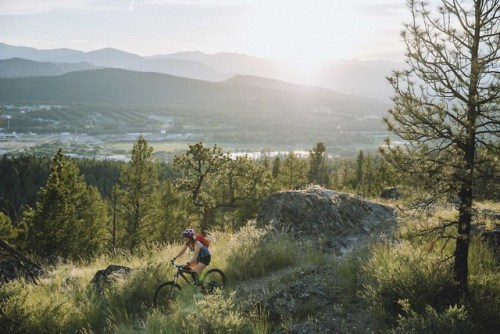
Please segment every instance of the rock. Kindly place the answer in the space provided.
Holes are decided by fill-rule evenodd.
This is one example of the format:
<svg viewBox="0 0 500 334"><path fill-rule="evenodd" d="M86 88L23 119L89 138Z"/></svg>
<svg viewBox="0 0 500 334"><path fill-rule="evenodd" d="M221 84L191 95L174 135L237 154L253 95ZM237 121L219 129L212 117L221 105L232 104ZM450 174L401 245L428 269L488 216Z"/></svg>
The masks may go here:
<svg viewBox="0 0 500 334"><path fill-rule="evenodd" d="M105 270L99 270L91 281L91 283L101 291L102 291L103 287L110 284L117 279L125 276L132 272L132 269L128 267L117 265L109 265Z"/></svg>
<svg viewBox="0 0 500 334"><path fill-rule="evenodd" d="M34 282L38 276L44 272L38 268L33 267L29 264L24 264L21 260L15 259L8 259L0 262L0 283L3 283L21 278L22 278L28 282Z"/></svg>
<svg viewBox="0 0 500 334"><path fill-rule="evenodd" d="M366 201L356 197L321 188L311 188L301 191L290 191L274 193L264 200L257 217L257 226L270 225L276 229L285 230L297 235L317 235L342 236L370 233L377 224L395 220L395 211L390 207Z"/></svg>
<svg viewBox="0 0 500 334"><path fill-rule="evenodd" d="M401 196L400 193L397 188L393 187L389 188L387 188L383 189L380 193L380 198L382 199L395 200L399 200Z"/></svg>

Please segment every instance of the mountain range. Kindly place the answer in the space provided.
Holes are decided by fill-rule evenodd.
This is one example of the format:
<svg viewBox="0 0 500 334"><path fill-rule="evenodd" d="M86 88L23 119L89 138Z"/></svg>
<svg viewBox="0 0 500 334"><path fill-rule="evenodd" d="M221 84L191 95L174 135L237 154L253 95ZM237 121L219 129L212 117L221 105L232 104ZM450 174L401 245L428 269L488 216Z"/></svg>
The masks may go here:
<svg viewBox="0 0 500 334"><path fill-rule="evenodd" d="M349 61L332 63L322 68L316 78L325 84L311 84L310 78L299 76L300 72L280 62L240 54L224 53L209 55L199 52L185 52L144 57L110 48L88 52L66 49L44 50L0 44L0 104L9 121L6 130L22 133L85 133L91 135L125 135L131 133L152 133L158 135L158 140L169 138L183 140L202 139L218 143L229 143L254 147L271 147L282 148L309 147L320 140L337 154L349 155L361 148L375 149L380 143L386 129L381 119L389 107L383 86L386 66L394 63ZM48 105L48 109L28 109L25 105ZM339 89L331 90L337 84ZM342 91L351 90L347 95Z"/></svg>
<svg viewBox="0 0 500 334"><path fill-rule="evenodd" d="M69 49L61 49L43 50L21 46L12 46L0 42L0 77L55 76L70 72L88 69L107 67L118 68L143 72L153 72L194 79L216 82L227 80L236 75L245 75L270 78L305 85L318 86L334 90L341 93L374 98L387 102L392 93L392 89L385 78L394 69L401 69L403 64L381 60L377 61L337 60L315 68L307 74L291 65L282 62L234 53L228 53L206 54L198 51L192 52L179 52L167 55L159 55L144 57L112 48L108 48L87 52ZM23 65L21 59L26 61Z"/></svg>

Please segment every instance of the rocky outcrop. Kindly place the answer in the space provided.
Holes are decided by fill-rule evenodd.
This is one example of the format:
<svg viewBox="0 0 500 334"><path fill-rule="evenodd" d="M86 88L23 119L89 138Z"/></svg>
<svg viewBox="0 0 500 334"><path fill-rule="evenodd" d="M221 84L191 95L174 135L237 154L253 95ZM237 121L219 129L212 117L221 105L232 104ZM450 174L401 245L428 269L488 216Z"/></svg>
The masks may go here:
<svg viewBox="0 0 500 334"><path fill-rule="evenodd" d="M290 191L274 193L265 199L258 214L257 221L258 226L270 225L276 229L285 230L297 235L312 235L345 236L370 233L377 225L395 220L395 212L393 208L364 200L360 198L326 189L320 188L311 188L301 191Z"/></svg>
<svg viewBox="0 0 500 334"><path fill-rule="evenodd" d="M131 268L119 265L110 265L105 269L97 271L94 277L91 281L91 284L100 292L102 292L104 287L110 284L117 279L125 276L132 272Z"/></svg>

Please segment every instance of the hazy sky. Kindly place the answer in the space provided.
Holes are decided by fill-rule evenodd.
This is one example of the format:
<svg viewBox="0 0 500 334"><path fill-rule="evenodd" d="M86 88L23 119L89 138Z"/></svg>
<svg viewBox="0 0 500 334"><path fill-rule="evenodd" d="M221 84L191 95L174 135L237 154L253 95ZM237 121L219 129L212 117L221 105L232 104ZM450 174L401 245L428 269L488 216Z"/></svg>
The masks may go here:
<svg viewBox="0 0 500 334"><path fill-rule="evenodd" d="M0 42L46 49L66 47L86 51L107 47L111 47L145 56L197 50L207 53L230 52L243 53L260 57L291 61L306 66L336 58L380 59L401 60L403 51L399 34L403 22L408 20L408 11L405 6L405 0L0 0Z"/></svg>

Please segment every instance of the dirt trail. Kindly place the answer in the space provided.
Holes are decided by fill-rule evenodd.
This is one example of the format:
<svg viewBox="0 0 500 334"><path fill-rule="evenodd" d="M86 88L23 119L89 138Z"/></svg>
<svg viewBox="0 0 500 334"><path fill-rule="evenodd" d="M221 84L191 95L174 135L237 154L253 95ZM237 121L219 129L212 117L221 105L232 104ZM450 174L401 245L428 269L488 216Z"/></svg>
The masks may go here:
<svg viewBox="0 0 500 334"><path fill-rule="evenodd" d="M354 290L355 282L345 282L345 273L339 273L338 264L349 255L362 250L374 242L390 237L396 225L395 213L388 215L385 207L381 207L363 202L358 203L349 196L348 201L354 203L354 207L350 207L339 213L347 223L348 228L341 230L342 235L321 235L322 240L324 263L315 268L303 263L293 267L277 270L264 277L256 278L239 282L234 285L238 297L249 307L259 307L265 309L269 316L269 321L273 326L273 333L368 333L372 331L371 326L373 319L366 306ZM359 214L356 210L355 205L361 205L368 214L362 218L361 223L356 221L350 222L345 212ZM300 221L302 228L310 228L314 231L314 226ZM320 237L309 232L301 234L309 235L312 239Z"/></svg>

